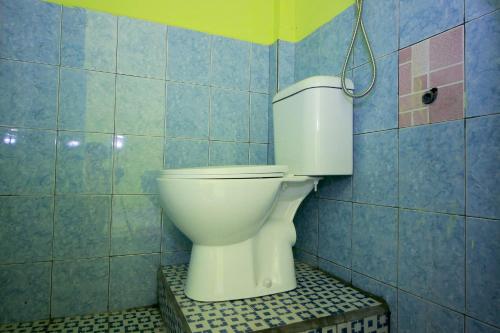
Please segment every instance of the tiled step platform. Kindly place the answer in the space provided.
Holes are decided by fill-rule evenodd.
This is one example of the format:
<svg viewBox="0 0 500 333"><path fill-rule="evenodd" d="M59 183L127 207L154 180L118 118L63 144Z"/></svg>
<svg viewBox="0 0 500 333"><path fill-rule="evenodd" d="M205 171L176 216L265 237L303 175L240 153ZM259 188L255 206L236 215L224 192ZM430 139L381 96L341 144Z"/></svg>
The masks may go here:
<svg viewBox="0 0 500 333"><path fill-rule="evenodd" d="M199 302L189 299L184 293L184 285L187 275L187 265L164 266L160 268L158 276L159 282L158 287L160 311L169 333L241 333L245 332L328 333L389 333L389 309L384 301L343 283L324 272L302 263L296 263L296 269L298 287L292 291L260 297L222 302Z"/></svg>
<svg viewBox="0 0 500 333"><path fill-rule="evenodd" d="M84 333L82 332L100 333L170 333L165 328L161 318L160 313L157 307L145 307L113 312L70 317L49 319L31 322L4 324L0 324L0 333L33 333L37 332L52 333Z"/></svg>

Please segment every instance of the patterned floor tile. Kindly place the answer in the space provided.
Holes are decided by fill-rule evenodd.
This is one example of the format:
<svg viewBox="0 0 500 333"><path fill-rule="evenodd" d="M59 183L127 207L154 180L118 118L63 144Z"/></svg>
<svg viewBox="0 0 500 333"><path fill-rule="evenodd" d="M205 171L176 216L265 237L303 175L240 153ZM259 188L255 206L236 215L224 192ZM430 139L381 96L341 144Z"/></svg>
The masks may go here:
<svg viewBox="0 0 500 333"><path fill-rule="evenodd" d="M127 310L118 312L104 313L90 315L69 317L25 323L17 323L0 325L0 333L33 333L37 332L54 333L82 333L86 332L99 333L106 333L110 332L117 333L167 333L158 308L152 307Z"/></svg>
<svg viewBox="0 0 500 333"><path fill-rule="evenodd" d="M49 320L43 320L39 321L20 323L0 324L0 332L5 333L25 333L46 332L49 324Z"/></svg>
<svg viewBox="0 0 500 333"><path fill-rule="evenodd" d="M265 332L274 328L294 327L292 325L304 322L313 327L318 322L333 318L348 312L371 308L379 310L380 314L369 322L361 316L356 321L344 323L341 331L336 325L304 331L315 333L342 333L346 330L350 332L373 332L378 333L387 332L387 321L381 318L387 311L386 305L339 281L327 274L300 262L296 265L297 281L297 288L291 291L277 294L239 300L220 302L199 302L189 299L184 292L184 286L187 275L187 265L179 265L162 267L159 276L159 282L160 308L167 323L171 322L178 328L172 332L201 333L233 333L261 331ZM377 321L385 321L385 325L377 327ZM182 317L175 313L174 309L182 311ZM369 329L375 326L375 330Z"/></svg>
<svg viewBox="0 0 500 333"><path fill-rule="evenodd" d="M117 333L126 332L142 332L161 333L166 332L159 310L156 308L139 308L135 309L109 313L109 332Z"/></svg>

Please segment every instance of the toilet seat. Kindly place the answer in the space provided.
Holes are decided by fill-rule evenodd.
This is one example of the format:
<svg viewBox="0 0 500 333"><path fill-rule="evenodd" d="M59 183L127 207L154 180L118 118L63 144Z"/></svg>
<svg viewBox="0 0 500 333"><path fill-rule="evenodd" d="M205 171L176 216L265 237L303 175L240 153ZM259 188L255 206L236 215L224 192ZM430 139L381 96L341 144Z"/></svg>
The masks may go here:
<svg viewBox="0 0 500 333"><path fill-rule="evenodd" d="M288 167L283 165L254 165L246 166L237 165L233 166L202 167L196 168L170 169L161 170L160 177L182 179L245 179L268 178L282 178L288 171Z"/></svg>

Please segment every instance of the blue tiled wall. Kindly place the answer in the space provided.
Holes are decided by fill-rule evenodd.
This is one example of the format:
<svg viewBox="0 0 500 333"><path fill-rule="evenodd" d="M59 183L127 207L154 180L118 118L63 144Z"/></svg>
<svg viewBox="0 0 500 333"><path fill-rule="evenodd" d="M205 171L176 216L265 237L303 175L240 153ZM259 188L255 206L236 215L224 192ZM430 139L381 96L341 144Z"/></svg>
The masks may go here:
<svg viewBox="0 0 500 333"><path fill-rule="evenodd" d="M297 258L308 261L364 289L384 297L392 310L391 332L500 332L500 149L500 66L500 2L495 0L424 1L420 0L364 0L364 19L378 65L378 76L374 90L367 96L354 102L354 172L352 177L330 177L320 182L319 192L311 194L302 205L295 219L298 237L295 252ZM398 129L398 50L459 25L465 26L465 90L466 96L465 119L407 128ZM339 75L354 22L354 9L350 8L299 43L290 51L288 46L279 48L280 64L278 77L283 86L313 75ZM369 82L370 68L367 63L366 49L358 40L350 63L355 85L362 90ZM295 51L294 61L287 59Z"/></svg>
<svg viewBox="0 0 500 333"><path fill-rule="evenodd" d="M273 48L163 25L74 8L64 7L35 0L0 0L0 180L0 322L23 321L128 308L156 303L156 269L160 263L180 263L189 260L190 243L161 212L155 178L159 169L226 164L267 164L269 97L277 87L268 83L276 74L276 66L269 64ZM287 61L293 61L293 44Z"/></svg>

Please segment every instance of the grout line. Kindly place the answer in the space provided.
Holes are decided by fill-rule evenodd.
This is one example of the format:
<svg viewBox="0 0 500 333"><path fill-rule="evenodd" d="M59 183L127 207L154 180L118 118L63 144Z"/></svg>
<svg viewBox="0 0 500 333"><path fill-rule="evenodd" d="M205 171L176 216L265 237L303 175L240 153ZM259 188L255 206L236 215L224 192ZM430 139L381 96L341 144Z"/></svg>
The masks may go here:
<svg viewBox="0 0 500 333"><path fill-rule="evenodd" d="M464 151L464 194L463 192L464 200L464 215L465 213L464 222L464 272L463 270L464 278L464 302L463 306L464 310L464 313L468 313L467 298L468 291L467 284L468 277L467 274L467 258L468 254L467 249L467 228L468 224L467 213L467 144L467 129L466 106L465 100L466 96L466 71L467 67L466 54L466 46L467 48L466 39L467 31L465 23L466 0L464 0L464 20L462 39L463 46L462 49L462 60L463 88L463 98L464 98L462 114L463 121L464 135L463 139ZM466 318L464 315L464 333L466 330Z"/></svg>
<svg viewBox="0 0 500 333"><path fill-rule="evenodd" d="M402 97L406 97L415 95L419 95L428 91L430 89L428 88L424 89L422 89L417 91L413 91L410 93L406 94L398 95L398 100ZM452 82L440 85L433 85L433 86L441 88L445 88L451 86L456 85L460 83L464 83L466 81L463 79ZM429 106L427 105L419 105L416 109L426 108ZM398 113L403 113L409 111L416 110L414 109L409 109L411 110L401 111ZM427 76L427 81L431 80L429 75L427 75ZM427 83L427 87L431 87L431 85ZM415 80L412 80L412 86L414 81ZM447 120L445 121L449 121L451 120Z"/></svg>
<svg viewBox="0 0 500 333"><path fill-rule="evenodd" d="M159 196L159 193L118 193L114 194L110 193L57 193L53 194L30 194L0 195L0 197L53 197L54 195L57 197L71 197L69 196L78 197L78 196L85 197L105 197L113 195L114 196Z"/></svg>
<svg viewBox="0 0 500 333"><path fill-rule="evenodd" d="M463 160L464 166L464 211L465 215L464 220L464 270L464 304L465 313L467 313L467 295L468 291L467 286L467 282L468 278L467 273L467 228L468 224L467 211L467 123L466 119L463 120L464 132L464 162Z"/></svg>
<svg viewBox="0 0 500 333"><path fill-rule="evenodd" d="M38 62L15 59L0 57L0 61L8 61L41 65L45 65L65 69L69 69L79 71L93 72L95 73L110 74L128 77L147 79L159 81L167 81L168 83L179 84L192 85L206 87L211 87L223 90L225 90L248 93L249 92L260 94L267 95L268 93L260 91L255 91L251 89L246 90L233 87L223 86L213 84L210 82L207 84L201 83L194 81L186 81L171 79L160 78L137 75L124 73L119 73L116 68L115 72L104 71L90 68L78 67L74 67L66 65L51 64ZM115 68L118 66L115 64Z"/></svg>
<svg viewBox="0 0 500 333"><path fill-rule="evenodd" d="M58 58L59 65L57 68L58 72L57 87L57 93L56 100L57 98L56 115L56 127L54 149L54 183L52 195L53 195L53 205L52 228L52 236L51 259L50 281L49 294L49 311L48 315L49 319L52 318L52 296L54 288L54 255L55 233L56 210L57 176L58 148L60 143L59 140L59 129L60 105L61 73L62 46L63 24L63 6L60 6L59 46L59 60Z"/></svg>
<svg viewBox="0 0 500 333"><path fill-rule="evenodd" d="M353 268L353 258L354 254L353 247L353 234L354 216L354 202L351 202L351 214L350 233L350 268L351 272ZM351 274L351 283L352 281L352 273Z"/></svg>
<svg viewBox="0 0 500 333"><path fill-rule="evenodd" d="M117 86L118 76L119 75L115 74L114 91L114 101L113 124L113 134L112 147L111 176L110 215L109 225L108 258L108 270L107 303L107 310L109 311L111 307L111 256L112 238L113 209L113 205L115 190L115 170L116 144L117 140L116 127L117 103ZM118 72L118 64L119 30L119 22L120 18L118 17L116 20L116 33L115 56L115 71Z"/></svg>
<svg viewBox="0 0 500 333"><path fill-rule="evenodd" d="M213 129L212 128L212 123L213 109L212 111L213 103L213 89L212 85L213 77L213 55L214 43L214 39L212 35L210 35L209 38L210 63L209 70L209 81L208 79L209 85L209 103L208 126L208 155L207 166L212 165L211 157L212 144L212 140L211 138Z"/></svg>
<svg viewBox="0 0 500 333"><path fill-rule="evenodd" d="M0 267L12 266L21 265L31 264L65 262L84 261L88 260L103 259L119 257L139 256L150 255L156 255L161 253L159 252L136 252L138 253L116 254L106 255L86 257L77 257L57 258L44 260L34 261L12 262L8 263L4 263L0 264ZM173 251L167 251L170 252L177 252L188 251L186 250L177 250Z"/></svg>
<svg viewBox="0 0 500 333"><path fill-rule="evenodd" d="M494 13L498 11L500 11L500 8L496 8L496 9L489 11L485 13L481 14L478 16L468 20L469 21L467 21L464 16L464 23L467 24L478 19L483 18L483 17Z"/></svg>
<svg viewBox="0 0 500 333"><path fill-rule="evenodd" d="M251 139L251 124L252 126L251 119L251 109L252 105L251 100L251 96L250 89L252 84L251 83L253 78L252 71L254 47L252 43L250 43L249 46L248 57L249 55L248 62L248 69L249 73L248 78L249 76L248 85L248 91L249 89L247 100L247 105L248 109L247 114L248 123L247 130L247 136L249 143ZM250 143L247 148L247 163L245 164L249 165L250 163Z"/></svg>

